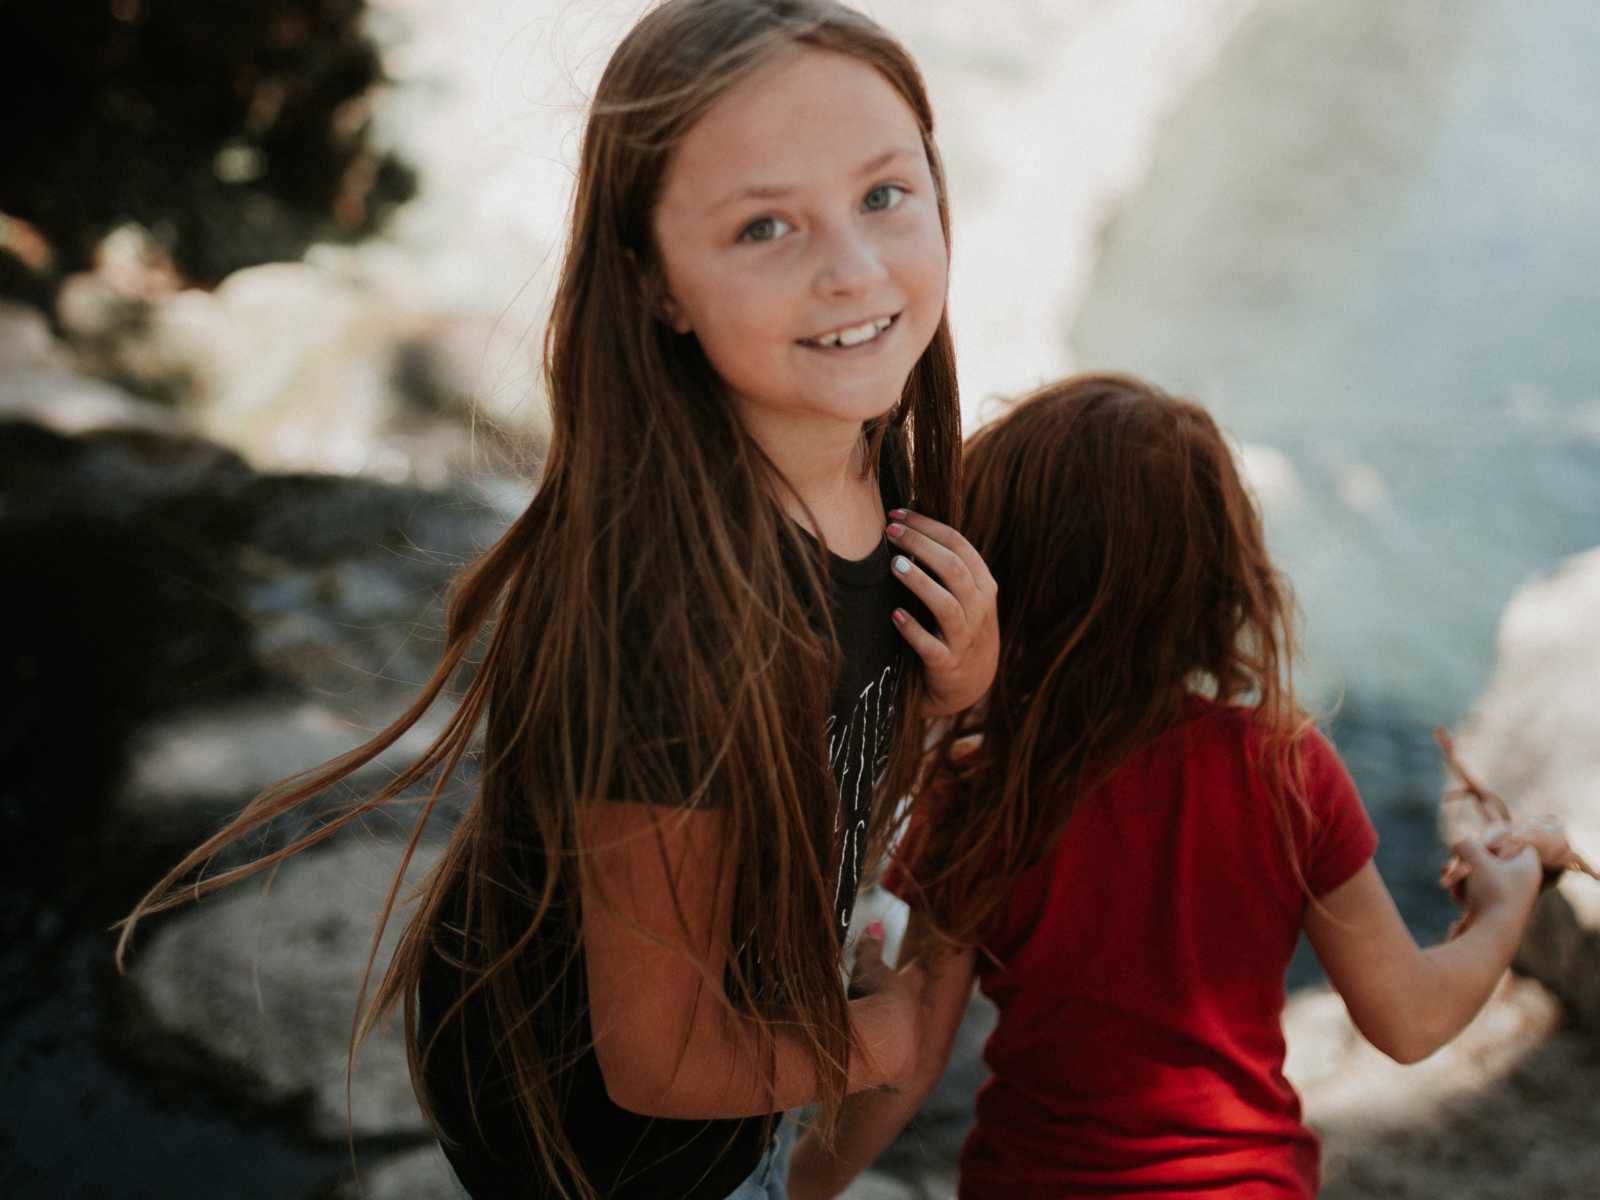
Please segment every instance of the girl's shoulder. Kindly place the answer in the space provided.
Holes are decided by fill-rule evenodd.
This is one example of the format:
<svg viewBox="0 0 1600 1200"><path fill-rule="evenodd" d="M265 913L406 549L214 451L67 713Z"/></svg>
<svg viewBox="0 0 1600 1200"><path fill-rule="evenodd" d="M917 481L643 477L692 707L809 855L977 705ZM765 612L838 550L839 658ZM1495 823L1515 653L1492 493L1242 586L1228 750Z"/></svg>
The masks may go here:
<svg viewBox="0 0 1600 1200"><path fill-rule="evenodd" d="M1253 746L1268 734L1268 730L1250 707L1190 693L1185 698L1177 719L1167 731L1167 737L1176 737L1189 744L1200 742L1234 743L1243 746Z"/></svg>
<svg viewBox="0 0 1600 1200"><path fill-rule="evenodd" d="M1225 701L1191 693L1186 696L1175 728L1192 725L1201 730L1243 738L1252 742L1280 737L1286 733L1303 748L1315 746L1322 750L1331 751L1331 745L1312 719L1296 710L1288 724L1275 724L1251 705Z"/></svg>
<svg viewBox="0 0 1600 1200"><path fill-rule="evenodd" d="M1337 751L1328 737L1310 717L1297 713L1288 724L1273 723L1250 706L1190 694L1177 721L1167 736L1179 736L1188 747L1206 746L1244 755L1254 762L1266 751L1290 746L1303 771L1314 777L1344 776L1345 769Z"/></svg>

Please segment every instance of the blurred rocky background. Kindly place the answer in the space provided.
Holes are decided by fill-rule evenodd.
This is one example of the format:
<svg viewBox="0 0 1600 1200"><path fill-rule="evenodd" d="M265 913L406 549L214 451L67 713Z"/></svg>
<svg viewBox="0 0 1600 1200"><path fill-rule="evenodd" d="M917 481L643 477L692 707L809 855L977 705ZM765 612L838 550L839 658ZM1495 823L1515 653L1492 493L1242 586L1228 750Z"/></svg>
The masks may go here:
<svg viewBox="0 0 1600 1200"><path fill-rule="evenodd" d="M432 666L444 587L532 493L544 433L536 351L559 246L584 96L641 0L239 0L16 0L0 8L0 775L0 1187L8 1197L356 1196L347 1133L366 1196L423 1198L456 1194L418 1115L393 1036L374 1041L344 1088L350 1011L408 807L284 868L271 889L248 885L150 925L126 978L110 971L108 926L169 863L267 783L343 750L396 715ZM1591 150L1600 138L1600 12L1582 0L1116 0L875 0L864 5L910 43L934 91L956 216L952 304L969 426L1005 397L1074 366L1133 368L1209 404L1237 438L1306 614L1308 684L1383 831L1380 863L1419 938L1442 933L1433 723L1455 725L1465 760L1519 808L1565 815L1581 849L1600 847L1600 394L1600 173ZM1328 1196L1591 1196L1600 1173L1600 1120L1590 1100L1600 1061L1600 886L1575 879L1544 900L1515 978L1460 1042L1418 1068L1398 1069L1361 1044L1309 959L1291 971L1290 1072L1327 1140ZM990 1013L976 1001L951 1073L918 1122L852 1194L889 1200L948 1196ZM427 725L353 783L370 788L427 738ZM465 771L418 869L472 788Z"/></svg>

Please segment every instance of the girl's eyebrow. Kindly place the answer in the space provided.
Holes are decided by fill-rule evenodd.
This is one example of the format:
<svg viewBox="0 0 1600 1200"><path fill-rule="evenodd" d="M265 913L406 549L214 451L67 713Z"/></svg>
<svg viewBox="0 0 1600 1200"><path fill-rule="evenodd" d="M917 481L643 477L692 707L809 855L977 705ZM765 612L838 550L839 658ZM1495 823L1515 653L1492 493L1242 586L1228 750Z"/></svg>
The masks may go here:
<svg viewBox="0 0 1600 1200"><path fill-rule="evenodd" d="M712 206L708 213L715 214L737 202L749 200L769 200L782 199L800 189L794 184L754 184L738 188ZM852 173L852 178L859 178L873 174L900 158L914 158L917 153L907 147L897 145L887 149L865 162Z"/></svg>

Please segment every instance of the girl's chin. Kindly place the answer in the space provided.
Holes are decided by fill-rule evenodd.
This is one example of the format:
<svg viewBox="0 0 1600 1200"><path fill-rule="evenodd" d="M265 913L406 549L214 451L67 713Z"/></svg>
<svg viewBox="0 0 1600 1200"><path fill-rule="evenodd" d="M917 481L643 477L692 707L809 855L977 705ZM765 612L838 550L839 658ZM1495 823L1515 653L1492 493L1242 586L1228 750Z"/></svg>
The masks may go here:
<svg viewBox="0 0 1600 1200"><path fill-rule="evenodd" d="M795 428L823 425L834 422L855 428L888 416L894 411L904 393L905 379L896 384L877 381L873 387L840 388L835 380L831 386L819 386L799 396L781 397L764 397L734 392L735 402L747 420L776 430L787 424Z"/></svg>

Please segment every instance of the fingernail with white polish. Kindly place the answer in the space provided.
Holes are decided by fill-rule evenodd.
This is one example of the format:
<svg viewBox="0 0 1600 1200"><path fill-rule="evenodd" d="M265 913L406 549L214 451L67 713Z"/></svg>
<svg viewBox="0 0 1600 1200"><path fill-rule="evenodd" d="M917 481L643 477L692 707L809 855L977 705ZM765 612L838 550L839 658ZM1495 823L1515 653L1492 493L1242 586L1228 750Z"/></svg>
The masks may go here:
<svg viewBox="0 0 1600 1200"><path fill-rule="evenodd" d="M909 558L903 555L897 555L893 560L892 565L893 569L896 573L904 575L911 569L911 562Z"/></svg>

